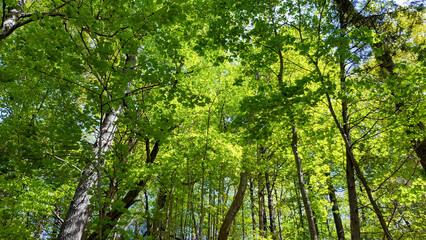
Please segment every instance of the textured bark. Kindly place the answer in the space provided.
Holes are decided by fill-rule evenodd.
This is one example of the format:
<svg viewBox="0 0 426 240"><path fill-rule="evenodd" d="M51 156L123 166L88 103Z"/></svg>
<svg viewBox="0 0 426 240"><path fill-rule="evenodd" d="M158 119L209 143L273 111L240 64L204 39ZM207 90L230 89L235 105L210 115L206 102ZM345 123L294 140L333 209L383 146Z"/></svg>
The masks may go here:
<svg viewBox="0 0 426 240"><path fill-rule="evenodd" d="M240 181L236 195L235 195L231 205L227 212L227 213L219 231L218 240L224 240L228 239L230 229L239 210L243 203L245 191L246 191L248 179L248 169L244 169L246 170L240 174Z"/></svg>
<svg viewBox="0 0 426 240"><path fill-rule="evenodd" d="M120 218L126 209L128 209L135 203L138 196L147 182L146 180L141 180L136 184L136 188L129 191L126 194L120 201L124 203L124 209L120 208L121 209L115 209L105 214L105 218L109 221L103 226L102 235L103 235L102 239L106 238L109 232L116 224L116 223ZM156 142L150 152L149 141L148 139L146 143L148 152L146 162L148 165L154 162L156 158L159 151L159 141ZM94 232L89 236L88 240L92 240L99 239L99 235L98 232Z"/></svg>
<svg viewBox="0 0 426 240"><path fill-rule="evenodd" d="M292 141L291 145L296 164L297 168L297 172L299 183L299 189L301 193L304 206L307 217L310 235L310 239L313 240L318 240L318 235L316 230L314 218L309 199L306 190L304 182L302 165L301 164L301 160L297 147L298 139L296 126L292 126Z"/></svg>
<svg viewBox="0 0 426 240"><path fill-rule="evenodd" d="M58 239L62 240L75 239L81 239L85 228L90 217L90 213L89 208L91 195L90 191L98 179L98 171L94 171L94 164L90 164L89 167L82 171L82 176L75 191L73 199L68 209L67 214L61 227ZM101 158L99 152L103 153L107 151L112 144L116 128L115 124L121 111L121 107L119 110L109 112L105 117L102 123L101 133L95 145L95 149L93 151L97 158Z"/></svg>
<svg viewBox="0 0 426 240"><path fill-rule="evenodd" d="M91 212L89 208L90 202L92 195L90 192L94 184L98 181L100 170L104 166L103 156L110 148L113 143L115 132L117 128L116 124L118 117L124 109L120 105L117 110L113 109L106 113L101 123L99 135L95 144L93 151L95 157L93 162L83 171L78 185L75 191L73 199L68 208L67 214L61 227L59 237L58 235L58 240L80 240L82 237L88 221L91 216ZM127 55L125 64L131 66L124 69L124 74L130 69L136 66L137 57L135 56ZM129 87L131 82L127 83Z"/></svg>
<svg viewBox="0 0 426 240"><path fill-rule="evenodd" d="M21 27L32 22L42 19L45 17L54 17L56 16L63 17L64 15L58 12L62 8L71 2L73 0L67 1L48 12L38 13L24 13L24 8L27 1L25 0L17 0L17 7L6 9L7 6L3 3L3 11L2 22L0 28L0 41L4 40L9 36L16 30Z"/></svg>

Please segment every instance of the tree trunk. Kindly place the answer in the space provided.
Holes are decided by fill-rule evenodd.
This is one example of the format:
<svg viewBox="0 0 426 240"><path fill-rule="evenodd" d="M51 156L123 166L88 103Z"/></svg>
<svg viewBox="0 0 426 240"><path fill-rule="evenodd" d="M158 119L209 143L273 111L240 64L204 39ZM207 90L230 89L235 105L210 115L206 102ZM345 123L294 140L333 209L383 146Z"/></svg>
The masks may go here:
<svg viewBox="0 0 426 240"><path fill-rule="evenodd" d="M268 201L269 216L270 226L270 230L272 234L274 239L276 239L276 234L275 215L275 211L274 207L273 196L272 187L270 182L269 175L266 171L265 173L265 177L267 193Z"/></svg>
<svg viewBox="0 0 426 240"><path fill-rule="evenodd" d="M61 227L58 240L81 239L82 236L90 216L90 212L89 208L91 195L90 191L98 179L98 171L94 170L94 164L90 164L89 167L82 171L82 175L75 191L73 199L68 209L66 217ZM116 128L115 124L121 111L121 106L118 110L107 113L102 123L100 136L95 144L95 148L93 151L97 159L102 158L101 154L106 152L112 144ZM99 169L102 166L98 166Z"/></svg>
<svg viewBox="0 0 426 240"><path fill-rule="evenodd" d="M251 209L252 227L253 231L257 230L256 229L256 225L255 210L255 200L254 193L253 182L251 178L251 176L249 181L250 185L250 195Z"/></svg>
<svg viewBox="0 0 426 240"><path fill-rule="evenodd" d="M95 160L83 171L78 185L75 191L73 199L68 209L66 217L61 227L59 236L58 237L59 240L80 240L82 237L88 221L91 215L91 212L89 208L91 195L90 192L93 186L98 180L101 169L104 165L103 160L103 156L110 148L113 142L115 132L117 128L116 124L118 117L124 109L120 105L117 110L111 110L105 114L105 116L100 125L100 132L95 145L93 152L95 156ZM127 55L126 58L126 63L129 67L124 68L124 74L126 74L128 70L136 66L137 56ZM128 87L130 87L131 80L128 84Z"/></svg>
<svg viewBox="0 0 426 240"><path fill-rule="evenodd" d="M335 122L341 134L341 136L345 144L347 158L349 158L350 167L354 167L356 171L358 177L361 181L363 185L366 190L369 200L373 207L373 209L377 216L385 235L388 240L392 240L393 239L389 231L380 209L373 197L372 192L368 184L361 171L353 153L352 146L350 139L350 135L345 133L349 131L347 121L347 111L341 111L346 114L343 119L347 122L342 126L337 118L337 117L332 106L330 97L328 93L326 93L327 100L329 109ZM351 204L351 197L350 199L349 199ZM358 221L359 223L359 218Z"/></svg>
<svg viewBox="0 0 426 240"><path fill-rule="evenodd" d="M377 23L374 21L377 21L376 18L372 18L369 16L365 17L359 12L355 8L350 0L334 0L339 7L339 12L342 14L348 14L347 18L351 20L350 22L358 28L365 26L374 28ZM389 49L384 49L383 42L379 42L372 45L371 47L377 48L381 48L380 54L375 55L381 68L386 70L390 76L394 76L395 74L394 70L395 66L391 52ZM421 165L426 174L426 139L417 139L413 144L416 154L420 160ZM396 104L397 110L405 104L402 102ZM419 122L419 125L423 125L423 122Z"/></svg>
<svg viewBox="0 0 426 240"><path fill-rule="evenodd" d="M240 174L240 181L236 195L235 195L231 205L229 209L228 210L219 232L218 240L224 240L228 239L230 229L235 218L239 210L243 203L245 191L247 187L248 177L248 169L244 169L246 170Z"/></svg>
<svg viewBox="0 0 426 240"><path fill-rule="evenodd" d="M301 163L301 159L298 152L297 145L298 139L296 126L292 126L292 141L291 145L297 168L297 172L299 183L299 187L304 205L305 210L307 217L309 227L310 237L311 240L318 240L318 236L316 231L314 218L309 199L306 190L303 177L303 172Z"/></svg>
<svg viewBox="0 0 426 240"><path fill-rule="evenodd" d="M261 237L264 237L267 230L267 223L265 207L264 202L264 188L263 177L261 173L259 173L258 176L258 203L259 209L258 207L259 225L259 233ZM257 151L257 162L260 166L261 162L261 156L263 152L263 148L258 146Z"/></svg>
<svg viewBox="0 0 426 240"><path fill-rule="evenodd" d="M340 215L338 202L335 193L335 189L331 182L329 180L328 185L329 195L330 201L332 204L332 211L335 225L338 238L338 240L345 240L344 230L341 217Z"/></svg>
<svg viewBox="0 0 426 240"><path fill-rule="evenodd" d="M423 139L421 142L420 140L414 141L413 145L415 149L416 155L419 157L421 165L424 170L425 174L426 172L426 139Z"/></svg>
<svg viewBox="0 0 426 240"><path fill-rule="evenodd" d="M127 192L125 196L121 199L119 201L123 202L124 206L123 208L115 209L105 214L105 219L108 219L108 222L103 225L102 238L106 238L110 230L113 229L117 222L120 218L126 209L129 209L136 201L136 199L144 186L148 181L143 179L136 184L136 188ZM151 152L150 150L149 141L147 138L146 143L147 156L146 163L149 164L153 163L155 160L159 151L159 143L157 140ZM90 235L88 239L91 240L99 239L98 232L95 231ZM147 231L151 230L147 225ZM146 198L147 196L145 192Z"/></svg>

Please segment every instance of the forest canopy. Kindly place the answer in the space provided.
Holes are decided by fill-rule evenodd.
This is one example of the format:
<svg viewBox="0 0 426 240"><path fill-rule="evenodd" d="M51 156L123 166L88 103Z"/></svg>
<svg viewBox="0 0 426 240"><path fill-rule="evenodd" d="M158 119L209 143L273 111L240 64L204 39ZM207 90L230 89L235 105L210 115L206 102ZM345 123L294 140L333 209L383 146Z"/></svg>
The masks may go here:
<svg viewBox="0 0 426 240"><path fill-rule="evenodd" d="M364 0L186 0L145 1L138 0L3 0L0 4L0 239L56 239L60 240L131 239L223 240L228 239L339 239L426 239L426 21L426 6L420 1Z"/></svg>

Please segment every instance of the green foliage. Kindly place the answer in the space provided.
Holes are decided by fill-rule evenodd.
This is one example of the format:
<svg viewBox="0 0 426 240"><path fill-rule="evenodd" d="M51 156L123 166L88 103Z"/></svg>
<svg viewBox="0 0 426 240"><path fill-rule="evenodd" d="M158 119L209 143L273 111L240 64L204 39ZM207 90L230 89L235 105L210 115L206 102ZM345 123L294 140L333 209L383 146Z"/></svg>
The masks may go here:
<svg viewBox="0 0 426 240"><path fill-rule="evenodd" d="M250 178L243 203L230 230L229 239L307 239L309 233L299 189L291 143L291 126L297 126L299 137L298 150L301 157L306 186L321 239L336 238L329 194L331 185L335 190L347 238L350 227L344 144L330 110L334 109L338 121L342 124L346 104L353 152L395 238L420 239L424 236L425 186L424 172L414 149L425 139L425 73L424 10L388 4L357 1L354 7L367 17L361 23L346 14L344 23L340 22L337 1L198 1L81 1L69 1L52 16L45 15L60 3L56 1L27 1L24 10L33 21L20 27L0 42L0 231L0 239L56 238L81 175L79 170L92 166L101 178L90 191L92 217L87 227L88 235L103 232L125 239L194 238L203 223L203 237L214 240L238 187L240 173L249 170ZM382 230L361 183L357 181L362 231L366 238L382 238ZM109 150L94 152L106 113L120 110ZM267 188L269 182L276 223L275 233L259 228L261 214L265 214L266 224L270 226ZM118 221L107 218L114 210L122 213ZM125 195L136 192L134 199L126 206ZM9 7L17 7L17 1L3 1Z"/></svg>

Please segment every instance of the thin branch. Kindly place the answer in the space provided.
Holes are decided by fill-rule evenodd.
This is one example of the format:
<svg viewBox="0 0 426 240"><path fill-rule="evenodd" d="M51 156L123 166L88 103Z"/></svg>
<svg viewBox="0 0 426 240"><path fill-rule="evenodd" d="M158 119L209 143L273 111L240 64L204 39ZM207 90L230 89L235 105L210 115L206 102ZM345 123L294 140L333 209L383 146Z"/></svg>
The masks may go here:
<svg viewBox="0 0 426 240"><path fill-rule="evenodd" d="M122 100L128 97L129 96L134 95L139 93L140 91L153 89L154 87L162 85L161 83L157 83L159 84L155 84L138 88L138 89L133 90L125 94L124 96L113 99L107 102L102 104L104 106L116 101Z"/></svg>
<svg viewBox="0 0 426 240"><path fill-rule="evenodd" d="M74 82L68 79L53 75L37 69L35 68L33 68L23 64L25 66L35 71L45 75L49 77L51 77L59 79L64 81L78 86L83 88L88 91L95 94L96 95L100 95L100 94L93 90L89 88L84 86L79 83Z"/></svg>
<svg viewBox="0 0 426 240"><path fill-rule="evenodd" d="M407 156L397 169L388 177L381 183L379 185L376 189L372 190L372 192L375 192L381 188L383 184L387 181L392 177L393 177L396 172L400 170L403 165L405 165L405 164L409 158L410 157L414 154L413 153L412 151L411 153L407 155Z"/></svg>
<svg viewBox="0 0 426 240"><path fill-rule="evenodd" d="M65 163L71 166L77 170L78 170L81 174L82 170L73 164L72 164L69 162L55 155L45 151L45 155L46 154L52 157Z"/></svg>
<svg viewBox="0 0 426 240"><path fill-rule="evenodd" d="M375 121L373 125L369 128L367 132L364 133L366 134L364 134L359 138L352 142L351 147L355 145L355 143L356 143L368 135L375 126L379 121L379 119Z"/></svg>
<svg viewBox="0 0 426 240"><path fill-rule="evenodd" d="M52 211L55 216L61 223L61 225L64 221L59 215L56 211Z"/></svg>

